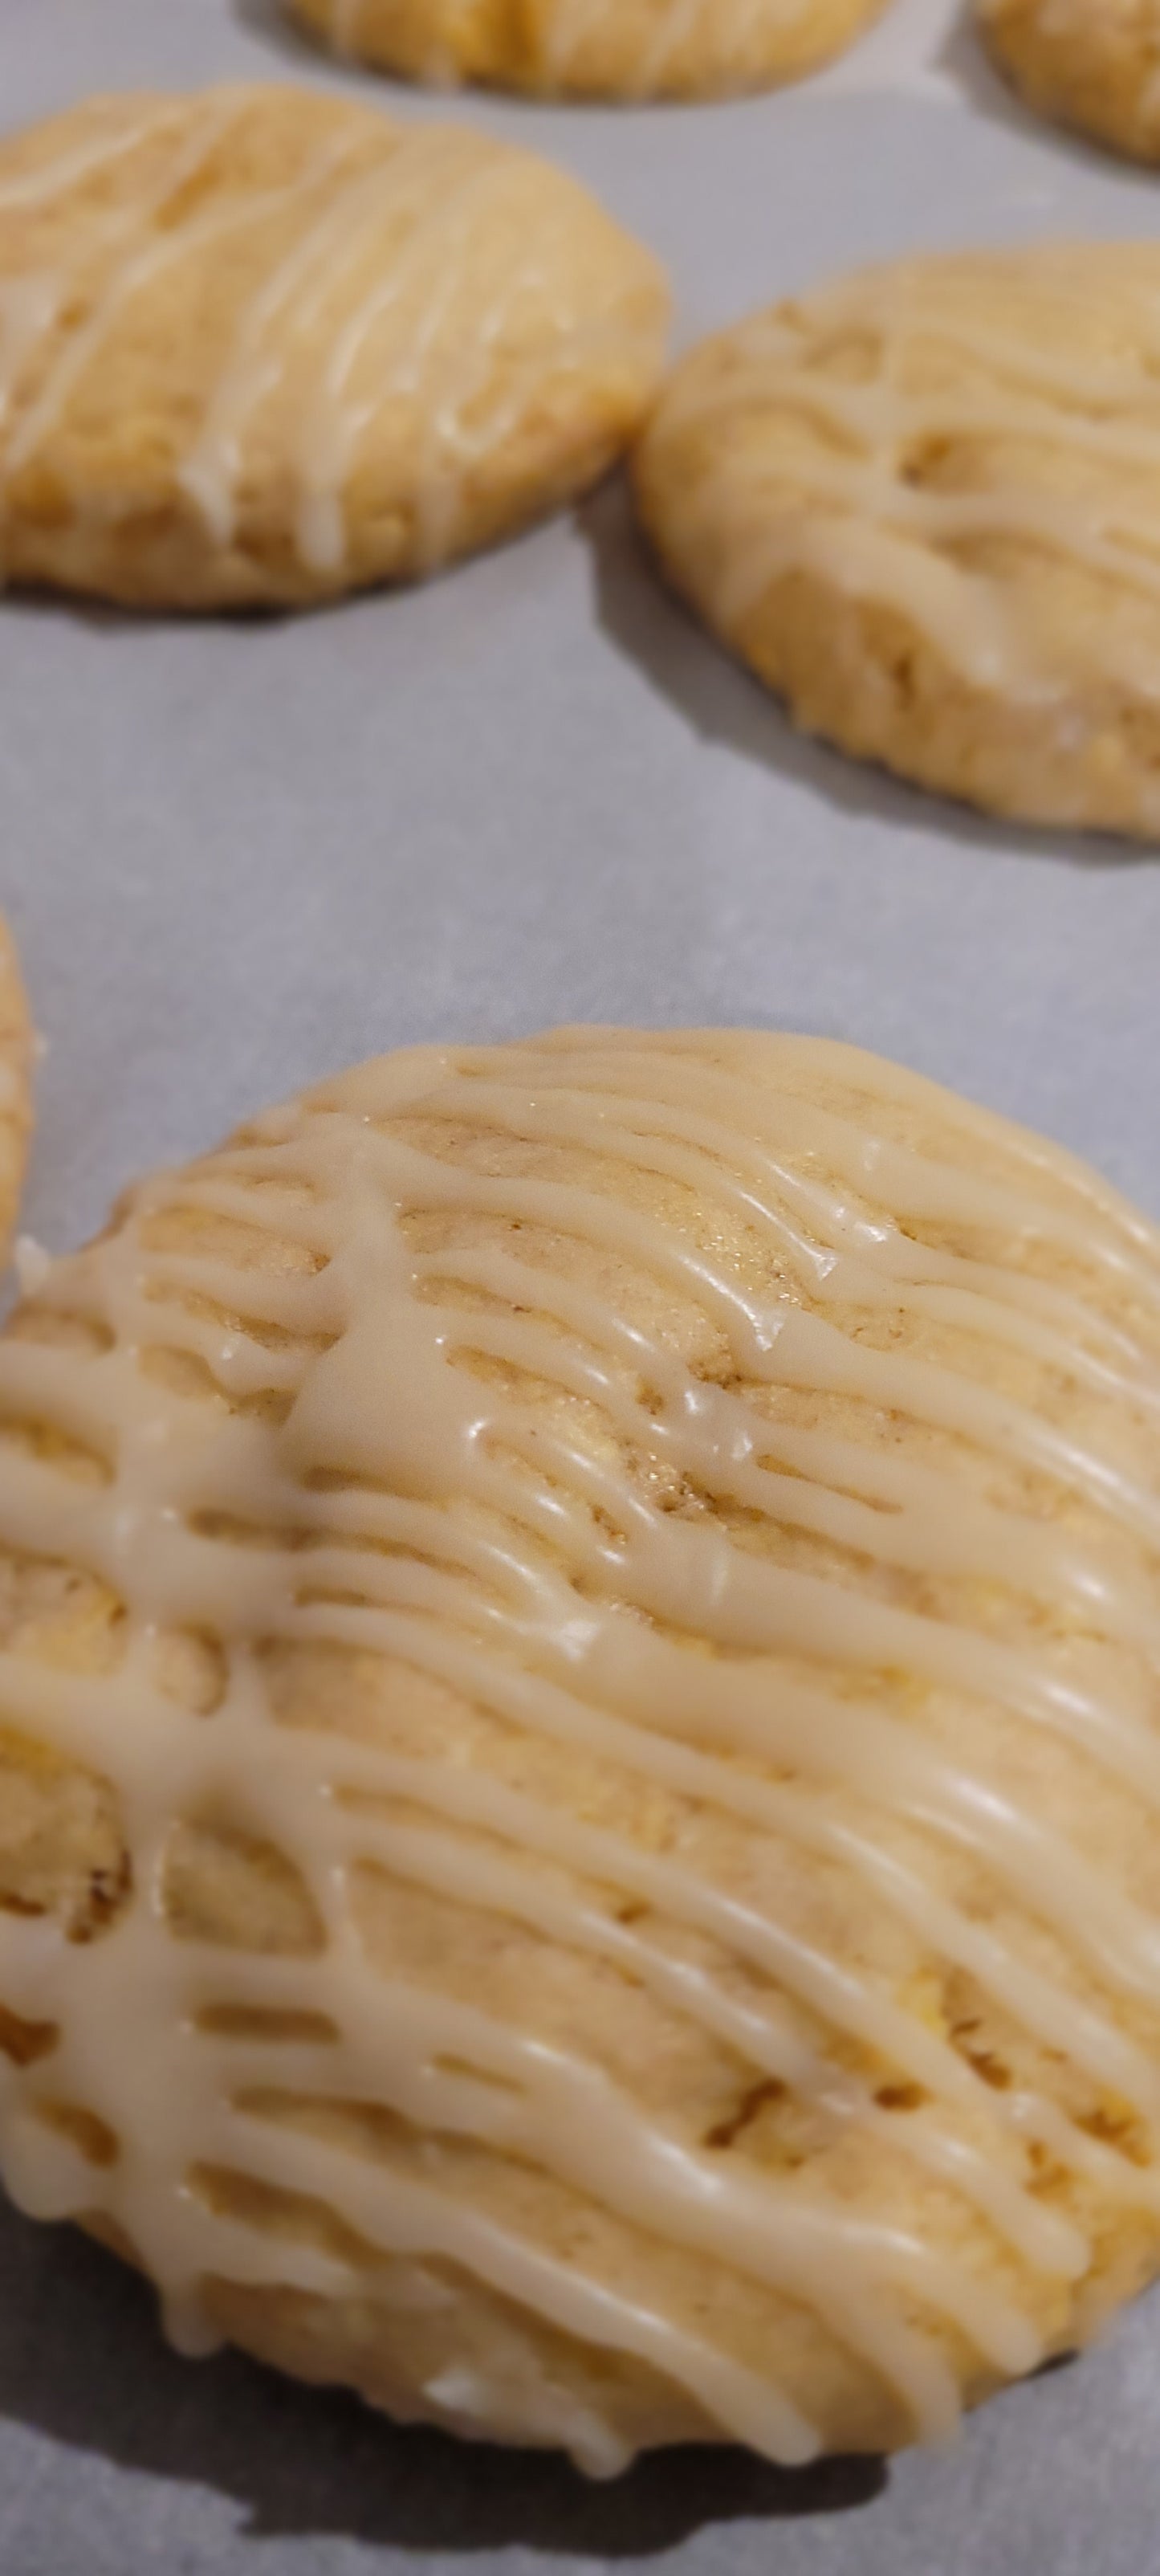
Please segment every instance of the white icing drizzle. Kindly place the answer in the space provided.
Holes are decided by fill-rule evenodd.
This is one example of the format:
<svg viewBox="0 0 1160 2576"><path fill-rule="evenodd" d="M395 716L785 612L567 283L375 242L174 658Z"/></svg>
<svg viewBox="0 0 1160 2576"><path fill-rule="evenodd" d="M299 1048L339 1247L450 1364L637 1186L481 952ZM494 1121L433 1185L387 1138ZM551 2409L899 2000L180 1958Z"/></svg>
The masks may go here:
<svg viewBox="0 0 1160 2576"><path fill-rule="evenodd" d="M635 89L645 97L664 87L683 46L709 34L713 40L715 77L720 78L744 72L754 34L774 25L789 38L801 31L807 34L816 11L799 0L780 0L780 5L772 12L768 0L735 0L731 14L724 18L718 0L670 0L642 61Z"/></svg>
<svg viewBox="0 0 1160 2576"><path fill-rule="evenodd" d="M448 360L444 334L440 367L432 364L473 231L497 199L511 209L518 188L538 190L539 174L533 165L500 159L486 144L469 156L461 134L449 133L445 138L446 179L433 191L430 142L425 137L400 150L394 182L419 199L407 249L348 317L330 352L314 401L305 414L299 460L298 546L304 561L324 572L341 560L344 545L339 499L354 453L371 423L393 399L406 398L429 406L430 432L425 442L417 508L420 560L434 564L450 529L467 454L460 416L479 387L511 301L539 280L544 256L560 232L560 217L546 224L540 206L528 207L525 262L513 270L500 297ZM409 305L416 317L403 330L395 359L360 401L352 397L351 380L371 334L386 316L406 312ZM507 419L489 418L474 453L508 432L530 388L527 366L518 372Z"/></svg>
<svg viewBox="0 0 1160 2576"><path fill-rule="evenodd" d="M640 58L626 95L643 100L665 92L684 47L696 43L707 54L713 82L741 81L752 68L754 39L776 32L788 42L813 33L817 0L653 0L649 27L643 37ZM537 32L540 46L539 81L547 95L585 84L585 46L615 23L619 0L556 0L542 12ZM366 0L331 0L333 41L340 49L355 50ZM423 78L447 80L447 44L436 38Z"/></svg>
<svg viewBox="0 0 1160 2576"><path fill-rule="evenodd" d="M261 93L223 87L195 101L128 103L114 133L65 149L46 166L0 185L0 512L13 479L60 426L70 400L143 291L219 247L226 260L236 240L260 275L243 301L223 368L211 386L175 478L220 547L237 541L252 455L291 367L304 386L300 422L288 431L287 471L298 494L294 533L302 566L340 581L348 558L345 493L369 434L389 404L405 403L420 426L416 552L426 567L452 539L474 463L517 432L548 381L583 364L645 358L648 327L598 302L549 263L576 216L576 197L561 176L558 205L547 201L543 164L458 127L393 128L362 119L334 130L287 183L224 196L174 221L170 208ZM75 228L75 264L58 272L5 270L4 220L62 199L119 163L134 182ZM539 319L516 358L496 366L507 316L530 298ZM173 151L157 162L157 135L173 125ZM479 243L497 242L494 281ZM486 404L488 372L495 365L500 392ZM264 265L260 253L270 227L274 247Z"/></svg>
<svg viewBox="0 0 1160 2576"><path fill-rule="evenodd" d="M65 274L33 271L0 277L0 440L26 369L49 340L69 299L70 281ZM152 109L137 113L126 126L88 146L61 153L47 166L13 179L0 187L0 218L45 206L155 139L168 124L179 124L179 111ZM133 242L176 187L191 177L224 124L224 112L217 110L210 133L199 127L175 163L167 164L163 180L144 198L92 216L84 246L86 257L98 248L114 254L123 241ZM66 340L56 369L51 372L35 409L42 418L56 414L77 372L75 340ZM21 455L31 452L22 421L4 446L0 443L0 512L4 503L6 483ZM125 263L113 272L117 285L133 266L132 247ZM84 358L101 335L85 332ZM101 326L110 314L106 295Z"/></svg>
<svg viewBox="0 0 1160 2576"><path fill-rule="evenodd" d="M99 135L89 142L58 154L47 167L40 166L0 182L0 214L43 207L89 178L109 168L145 142L164 125L180 121L182 105L175 101L158 110L143 112L128 99L124 102L125 122L108 135Z"/></svg>
<svg viewBox="0 0 1160 2576"><path fill-rule="evenodd" d="M227 544L234 531L246 428L260 404L285 374L286 353L276 335L303 283L327 268L328 256L345 246L349 227L368 195L376 204L384 182L382 172L362 173L333 196L329 182L352 153L352 137L343 136L322 149L294 190L304 214L318 196L323 199L322 210L270 275L246 311L230 363L213 390L194 445L178 471L181 485L197 502L218 543Z"/></svg>
<svg viewBox="0 0 1160 2576"><path fill-rule="evenodd" d="M1158 2169L1118 2152L1025 2081L996 2093L903 1990L786 1914L774 1866L733 1887L676 1842L658 1852L487 1771L277 1721L260 1648L327 1642L396 1658L536 1746L554 1744L838 1873L857 1903L915 1936L921 1955L968 1976L1022 2035L1160 2134L1160 2072L1128 2020L1160 2006L1160 1922L1052 1822L971 1752L970 1705L1081 1755L1093 1776L1160 1816L1160 1746L1146 1697L1159 1669L1160 1237L1069 1158L873 1059L818 1041L575 1030L510 1048L397 1054L266 1117L209 1161L138 1188L117 1231L77 1257L28 1267L41 1309L97 1328L87 1343L0 1342L0 1406L9 1421L50 1424L108 1462L108 1484L78 1483L23 1445L0 1445L0 1542L99 1576L125 1603L125 1659L111 1675L0 1653L6 1720L113 1785L132 1861L132 1894L112 1928L79 1949L49 1920L0 1915L0 1998L58 2035L48 2055L0 2076L0 2166L15 2199L40 2216L104 2213L140 2252L184 2349L210 2340L198 2287L207 2275L340 2295L369 2284L341 2260L211 2209L188 2177L211 2166L325 2202L398 2266L448 2261L583 2342L647 2360L723 2430L786 2462L810 2457L819 2437L793 2390L448 2186L438 2159L418 2178L263 2114L255 2092L380 2106L421 2131L515 2155L622 2222L809 2308L934 2438L956 2420L956 2376L935 2329L955 2334L998 2374L1027 2371L1041 2354L1032 2284L1078 2280L1091 2257L1080 2223L1034 2191L1032 2148L1112 2201L1160 2219ZM866 2139L963 2204L997 2253L990 2269L803 2176L771 2174L647 2110L583 2052L369 1963L356 1919L355 1875L364 1867L607 1964L847 2135ZM172 1938L160 1894L173 1819L215 1812L296 1863L325 1932L316 1957L257 1956ZM591 1283L602 1253L677 1291L728 1344L724 1385ZM849 1396L987 1463L984 1481L893 1443L781 1419L763 1392ZM151 1220L181 1209L261 1229L307 1258L288 1270L150 1244ZM155 1641L175 1629L219 1639L227 1666L216 1711L194 1715L158 1687ZM594 2410L545 2391L526 2418L598 2472L623 2464L624 2440ZM977 1377L970 1352L1014 1355L1072 1394L1075 1432ZM141 1367L153 1346L200 1359L227 1400L281 1396L285 1419L207 1404ZM327 2041L225 2038L203 2018L224 2005L323 2015ZM485 2429L503 2414L487 2375L450 2371L426 2390L432 2408ZM751 1553L717 1513L828 1544L827 1573ZM890 1672L966 1711L951 1742L902 1716L877 1679ZM97 2167L41 2116L59 2100L82 2103L121 2144ZM690 1192L709 1218L703 1240L633 1202L639 1176ZM1029 1642L1055 1615L1089 1636L1082 1684ZM957 1901L939 1854L968 1854L999 1894L994 1916ZM962 1608L979 1590L1026 1605L1019 1642ZM771 1283L758 1289L714 1239L741 1219ZM901 2118L862 2067L888 2068L923 2101ZM569 1432L569 1401L616 1435L615 1453ZM904 1606L900 1582L952 1586L951 1607ZM453 1218L457 1236L423 1252L406 1220ZM653 1498L666 1477L716 1508L680 1512ZM584 1268L528 1251L528 1238L584 1247ZM1002 1908L1051 1936L1049 1951L1011 1938ZM1055 1504L1018 1499L1019 1475L1048 1480ZM566 1400L544 1413L519 1392L530 1378ZM493 1140L494 1171L463 1150L464 1134ZM539 1147L559 1153L559 1178L525 1167Z"/></svg>
<svg viewBox="0 0 1160 2576"><path fill-rule="evenodd" d="M443 10L438 5L433 9L429 44L423 55L418 75L427 85L452 89L459 85L459 73ZM328 0L329 13L325 32L334 51L351 60L358 59L368 0Z"/></svg>
<svg viewBox="0 0 1160 2576"><path fill-rule="evenodd" d="M862 274L730 332L725 364L697 352L671 383L652 435L658 457L669 440L704 433L682 491L687 541L703 564L714 617L733 630L785 573L811 572L840 591L902 612L973 685L1018 701L1074 704L1077 677L1095 676L1160 700L1160 531L1159 258L1142 244L1083 245L912 262ZM1111 585L1105 614L1048 620L1029 611L1015 575L979 554L1010 542ZM914 461L944 449L963 452L968 464L961 485L915 474ZM1053 323L1076 321L1074 357L1063 340L1040 346L1027 319L1037 298ZM859 357L854 376L831 363L843 345ZM1059 468L1070 459L1086 471L1061 490ZM752 434L764 415L770 435Z"/></svg>
<svg viewBox="0 0 1160 2576"><path fill-rule="evenodd" d="M24 1233L17 1236L13 1248L13 1262L21 1297L33 1296L44 1284L51 1268L51 1256L43 1245L31 1234Z"/></svg>

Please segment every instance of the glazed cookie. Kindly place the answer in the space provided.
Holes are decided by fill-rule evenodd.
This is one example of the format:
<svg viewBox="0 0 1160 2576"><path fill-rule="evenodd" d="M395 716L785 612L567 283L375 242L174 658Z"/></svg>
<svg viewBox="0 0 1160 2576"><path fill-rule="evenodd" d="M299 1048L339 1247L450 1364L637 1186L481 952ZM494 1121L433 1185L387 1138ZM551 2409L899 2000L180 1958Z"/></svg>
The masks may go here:
<svg viewBox="0 0 1160 2576"><path fill-rule="evenodd" d="M1151 163L1160 159L1160 0L980 0L980 23L997 60L1037 111L1058 123L1078 129L1123 154Z"/></svg>
<svg viewBox="0 0 1160 2576"><path fill-rule="evenodd" d="M396 74L439 84L473 81L540 95L614 99L709 98L776 86L807 74L846 48L880 12L886 0L515 0L349 0L287 0L295 15L336 49Z"/></svg>
<svg viewBox="0 0 1160 2576"><path fill-rule="evenodd" d="M31 1097L33 1034L14 943L5 923L0 916L0 1264L6 1258L19 1207L32 1122Z"/></svg>
<svg viewBox="0 0 1160 2576"><path fill-rule="evenodd" d="M591 485L639 425L660 369L668 300L658 267L573 180L543 161L462 127L395 123L341 98L288 87L238 87L182 96L108 96L9 141L0 151L0 561L9 581L52 584L134 605L196 609L309 602L375 582L420 574L521 527Z"/></svg>
<svg viewBox="0 0 1160 2576"><path fill-rule="evenodd" d="M640 511L675 586L787 702L799 725L924 785L1030 822L1102 828L1155 839L1160 828L1160 245L1099 243L935 258L870 271L755 318L704 344L676 368L636 459Z"/></svg>
<svg viewBox="0 0 1160 2576"><path fill-rule="evenodd" d="M311 2380L348 2382L395 2415L502 2441L562 2446L594 2474L681 2437L743 2440L779 2462L942 2435L961 2406L1082 2339L1157 2267L1160 2244L1160 1236L1056 1149L852 1048L769 1035L573 1030L511 1046L389 1055L255 1121L217 1153L131 1191L105 1237L52 1269L1 1340L0 2167L24 2208L83 2220L158 2281L171 2334L191 2350L225 2337Z"/></svg>

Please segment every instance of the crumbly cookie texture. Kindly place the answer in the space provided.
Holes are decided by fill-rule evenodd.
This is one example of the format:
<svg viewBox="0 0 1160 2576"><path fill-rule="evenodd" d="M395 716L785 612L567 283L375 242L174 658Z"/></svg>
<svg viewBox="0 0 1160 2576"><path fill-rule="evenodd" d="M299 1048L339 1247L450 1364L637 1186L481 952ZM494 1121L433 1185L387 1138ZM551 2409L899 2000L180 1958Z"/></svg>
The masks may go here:
<svg viewBox="0 0 1160 2576"><path fill-rule="evenodd" d="M131 1190L104 1238L53 1267L0 1339L0 2164L14 2198L39 2216L78 2216L158 2281L171 2334L189 2350L224 2336L308 2379L346 2381L392 2413L480 2438L563 2447L594 2474L682 2437L743 2440L778 2461L941 2435L964 2404L1083 2338L1156 2268L1160 2235L1159 1236L1070 1157L898 1069L831 1042L736 1033L569 1030L508 1047L423 1049L371 1063L256 1121L206 1159Z"/></svg>
<svg viewBox="0 0 1160 2576"><path fill-rule="evenodd" d="M359 104L299 87L265 86L102 97L0 146L0 570L10 582L54 585L131 605L191 609L304 604L373 583L422 575L559 507L597 479L640 425L661 367L669 298L659 267L572 178L536 157L461 126L394 122Z"/></svg>
<svg viewBox="0 0 1160 2576"><path fill-rule="evenodd" d="M1034 109L1048 119L1084 133L1128 157L1151 163L1160 160L1160 8L1155 0L980 0L979 25L995 57Z"/></svg>
<svg viewBox="0 0 1160 2576"><path fill-rule="evenodd" d="M338 51L421 82L443 84L470 81L537 94L612 99L709 98L759 90L795 80L842 52L880 13L885 0L515 0L359 0L286 0L297 17Z"/></svg>
<svg viewBox="0 0 1160 2576"><path fill-rule="evenodd" d="M924 785L1027 822L1099 828L1155 840L1160 829L1160 245L1148 243L1061 245L926 259L869 271L763 314L705 343L676 367L636 457L640 512L672 582L785 700L798 724Z"/></svg>
<svg viewBox="0 0 1160 2576"><path fill-rule="evenodd" d="M17 1218L32 1125L33 1032L14 941L6 924L0 915L0 1261L7 1256Z"/></svg>

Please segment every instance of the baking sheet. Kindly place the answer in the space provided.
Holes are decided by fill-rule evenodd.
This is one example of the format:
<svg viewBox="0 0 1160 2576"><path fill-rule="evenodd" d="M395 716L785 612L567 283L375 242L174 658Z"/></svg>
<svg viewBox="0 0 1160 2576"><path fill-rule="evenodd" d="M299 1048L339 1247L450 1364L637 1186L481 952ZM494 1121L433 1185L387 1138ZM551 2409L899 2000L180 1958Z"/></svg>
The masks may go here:
<svg viewBox="0 0 1160 2576"><path fill-rule="evenodd" d="M234 625L144 624L52 604L0 603L0 876L48 1043L27 1226L53 1250L79 1238L134 1169L197 1149L255 1105L363 1053L426 1037L496 1038L559 1019L780 1023L853 1039L902 1058L1077 1147L1160 1215L1157 1054L1160 862L1111 844L1015 832L919 796L794 738L770 702L655 587L613 485L579 513L412 596L372 598L299 620ZM1160 2548L1160 2294L1140 2304L1101 2351L991 2406L949 2454L783 2475L732 2454L665 2457L592 2491L555 2463L461 2451L436 2436L400 2436L343 2398L307 2395L230 2357L194 2367L163 2352L146 2292L81 2241L0 2214L0 2576L352 2576L485 2567L499 2576L635 2567L698 2576L1150 2576ZM1160 184L1033 126L988 73L955 0L900 0L845 63L799 91L728 108L577 112L454 99L442 109L556 153L669 259L685 338L843 266L916 248L1156 228ZM431 104L327 67L279 21L275 0L0 0L0 124L15 124L94 89L250 76L350 85L408 115Z"/></svg>

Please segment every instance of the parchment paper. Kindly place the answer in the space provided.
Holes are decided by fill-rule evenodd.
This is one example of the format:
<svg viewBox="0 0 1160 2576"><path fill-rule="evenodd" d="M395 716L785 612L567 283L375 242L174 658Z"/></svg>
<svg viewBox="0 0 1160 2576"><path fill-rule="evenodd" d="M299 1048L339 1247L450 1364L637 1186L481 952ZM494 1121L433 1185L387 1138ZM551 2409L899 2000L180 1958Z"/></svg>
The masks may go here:
<svg viewBox="0 0 1160 2576"><path fill-rule="evenodd" d="M770 702L666 601L640 557L615 485L579 513L430 587L283 623L143 624L51 604L0 603L0 890L21 939L47 1051L27 1225L53 1250L80 1238L133 1170L201 1147L251 1107L362 1053L429 1036L496 1037L565 1018L780 1023L851 1038L895 1055L1069 1142L1158 1212L1160 861L1105 844L1010 832L896 786L794 737ZM613 2564L698 2576L1150 2576L1160 2563L1160 2299L1142 2302L1101 2351L993 2405L950 2454L783 2476L735 2455L688 2452L591 2491L564 2468L397 2434L343 2398L305 2394L230 2357L195 2367L165 2353L146 2292L81 2240L0 2215L0 2576L366 2576L369 2569L551 2576ZM836 71L791 93L729 108L602 112L451 101L444 108L556 153L669 258L686 337L835 269L919 247L1155 229L1160 185L1033 125L990 77L952 0L898 0L889 19ZM350 84L408 115L431 104L326 66L278 22L274 0L0 0L0 122L13 125L97 88L247 76Z"/></svg>

